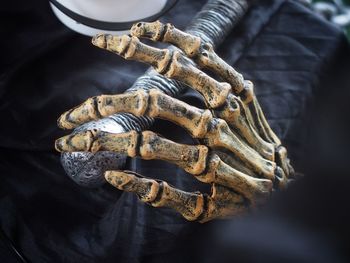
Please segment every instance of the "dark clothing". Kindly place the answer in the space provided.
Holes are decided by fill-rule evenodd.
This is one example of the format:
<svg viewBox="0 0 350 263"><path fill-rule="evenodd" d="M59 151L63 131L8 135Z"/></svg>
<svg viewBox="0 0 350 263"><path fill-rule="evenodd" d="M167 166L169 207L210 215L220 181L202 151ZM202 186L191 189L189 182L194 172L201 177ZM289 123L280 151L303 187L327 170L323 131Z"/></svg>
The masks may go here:
<svg viewBox="0 0 350 263"><path fill-rule="evenodd" d="M56 120L60 114L94 95L120 93L127 89L148 67L136 62L128 61L92 46L89 38L73 32L61 24L52 13L46 0L28 1L13 0L1 10L0 75L0 119L2 124L0 130L0 228L22 255L30 262L186 262L191 260L203 262L226 260L234 262L339 262L346 256L350 217L347 212L349 205L348 187L350 180L347 170L350 141L347 131L350 109L350 48L341 30L317 16L296 0L258 1L220 47L217 52L247 78L255 82L255 91L271 126L286 146L295 169L306 175L284 192L275 193L268 205L259 211L228 221L214 221L206 224L190 223L170 209L154 208L139 202L136 196L121 192L107 185L97 189L81 188L66 176L60 164L59 155L54 149L54 140L67 133L56 128ZM149 177L162 179L184 190L193 191L207 187L175 166L164 162L129 159L127 168ZM161 19L183 29L205 1L186 1L182 0ZM151 129L177 142L195 143L184 130L165 121L158 121ZM189 91L181 95L181 99L198 106L204 105L196 92ZM0 262L15 262L16 257L4 248L0 255Z"/></svg>

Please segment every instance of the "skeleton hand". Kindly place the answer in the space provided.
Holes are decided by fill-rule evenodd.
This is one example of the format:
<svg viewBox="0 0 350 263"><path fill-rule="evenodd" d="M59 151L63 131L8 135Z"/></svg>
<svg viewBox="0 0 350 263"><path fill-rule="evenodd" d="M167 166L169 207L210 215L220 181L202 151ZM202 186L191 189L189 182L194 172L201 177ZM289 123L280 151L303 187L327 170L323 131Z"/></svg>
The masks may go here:
<svg viewBox="0 0 350 263"><path fill-rule="evenodd" d="M154 89L148 91L140 90L117 95L103 95L91 98L79 106L66 112L59 118L58 123L61 128L71 129L83 123L113 114L124 112L168 120L185 128L193 138L197 138L201 144L196 146L180 144L166 139L150 131L115 134L95 130L87 131L63 137L56 141L56 150L61 151L113 151L133 157L140 157L144 159L159 159L174 163L182 168L200 181L211 184L211 194L185 192L170 186L166 182L147 178L129 171L108 171L105 175L106 180L120 190L136 193L141 200L156 207L164 206L173 208L179 212L187 219L203 222L216 218L235 215L264 202L270 195L273 189L284 188L294 173L285 150L278 138L270 128L254 95L252 82L246 80L215 53L210 45L201 42L200 38L185 33L168 24L163 24L158 21L153 23L137 23L131 28L131 36L97 35L93 40L94 45L118 54L124 58L141 61L152 65L161 75L181 81L199 92L204 98L208 109L204 110L194 107ZM158 49L144 44L138 38L148 38L154 41L170 42L181 50ZM204 69L225 82L219 82L199 69Z"/></svg>

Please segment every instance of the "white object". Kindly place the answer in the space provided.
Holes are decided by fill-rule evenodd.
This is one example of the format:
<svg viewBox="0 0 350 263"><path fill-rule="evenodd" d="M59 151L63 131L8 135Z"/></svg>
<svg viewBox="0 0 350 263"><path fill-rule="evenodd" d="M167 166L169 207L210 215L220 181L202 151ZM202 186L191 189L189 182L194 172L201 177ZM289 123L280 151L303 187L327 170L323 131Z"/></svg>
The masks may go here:
<svg viewBox="0 0 350 263"><path fill-rule="evenodd" d="M136 20L140 20L158 13L163 9L167 1L168 0L59 0L58 2L67 8L76 13L83 16L96 20L108 22L126 22ZM111 31L99 29L84 25L67 16L51 3L50 4L51 8L60 21L68 27L77 32L85 35L92 36L98 33L113 34L127 34L129 31Z"/></svg>
<svg viewBox="0 0 350 263"><path fill-rule="evenodd" d="M333 17L332 17L331 21L336 24L342 27L346 27L350 25L350 11L349 11L346 13L337 15Z"/></svg>

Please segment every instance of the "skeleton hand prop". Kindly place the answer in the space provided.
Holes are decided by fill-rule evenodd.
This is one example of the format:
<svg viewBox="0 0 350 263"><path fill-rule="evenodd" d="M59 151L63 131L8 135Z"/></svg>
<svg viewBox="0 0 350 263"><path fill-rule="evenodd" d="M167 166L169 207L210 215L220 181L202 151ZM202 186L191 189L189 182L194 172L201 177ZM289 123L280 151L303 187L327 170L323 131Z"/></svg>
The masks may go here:
<svg viewBox="0 0 350 263"><path fill-rule="evenodd" d="M146 116L168 120L185 128L193 138L197 138L201 144L196 146L176 143L150 131L115 134L95 130L87 131L63 137L56 141L56 150L61 151L113 151L133 157L140 157L144 159L159 159L174 163L201 181L211 184L211 194L184 192L169 185L165 182L146 178L129 171L108 171L105 175L106 180L120 190L136 193L142 201L157 207L163 206L175 209L187 219L203 222L213 219L235 215L266 201L273 189L284 188L295 173L287 157L287 152L268 124L254 94L252 82L246 80L216 54L211 46L195 36L182 32L170 24L163 24L158 21L151 23L137 23L131 29L131 36L96 35L93 40L93 44L128 59L140 61L152 65L159 74L183 82L200 93L205 100L208 109L204 110L194 107L154 89L148 91L138 90L116 95L103 95L91 98L79 106L66 112L59 118L58 123L61 128L72 129L83 123L117 113L125 112L140 116ZM142 43L138 38L148 38L154 41L162 41L175 45L181 50L161 49L155 48ZM224 82L220 82L206 74L201 69L208 71Z"/></svg>

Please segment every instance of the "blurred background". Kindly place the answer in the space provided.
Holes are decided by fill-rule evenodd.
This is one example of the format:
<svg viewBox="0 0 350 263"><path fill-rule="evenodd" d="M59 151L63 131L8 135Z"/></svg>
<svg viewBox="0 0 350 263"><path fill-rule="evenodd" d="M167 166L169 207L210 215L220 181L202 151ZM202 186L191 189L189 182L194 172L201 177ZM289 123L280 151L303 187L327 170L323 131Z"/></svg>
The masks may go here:
<svg viewBox="0 0 350 263"><path fill-rule="evenodd" d="M350 1L348 0L305 0L308 4L312 4L314 10L321 15L326 19L338 25L343 28L349 40L350 38Z"/></svg>

